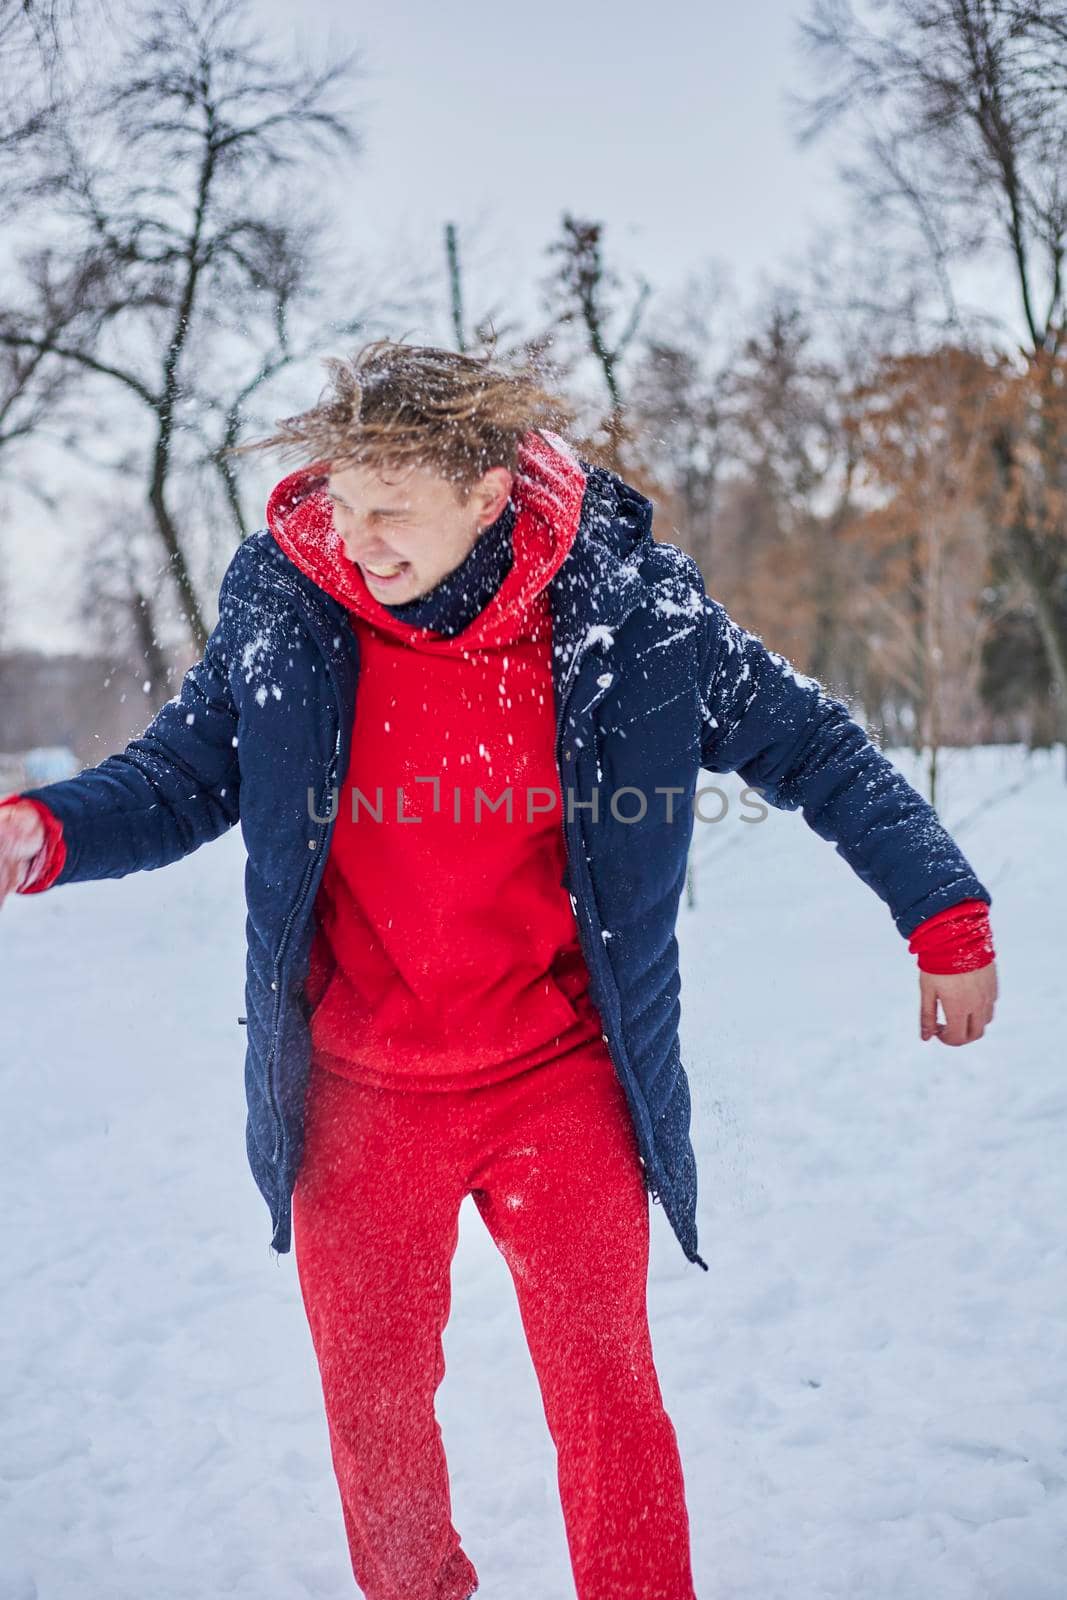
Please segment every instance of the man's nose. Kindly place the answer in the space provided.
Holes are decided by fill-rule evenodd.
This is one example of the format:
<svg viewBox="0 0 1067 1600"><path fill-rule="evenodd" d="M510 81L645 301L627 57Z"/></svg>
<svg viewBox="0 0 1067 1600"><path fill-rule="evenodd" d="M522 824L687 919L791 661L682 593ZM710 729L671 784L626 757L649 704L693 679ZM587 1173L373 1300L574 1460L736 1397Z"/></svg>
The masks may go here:
<svg viewBox="0 0 1067 1600"><path fill-rule="evenodd" d="M350 560L373 561L392 559L392 552L380 545L374 535L357 527L339 529L346 554Z"/></svg>
<svg viewBox="0 0 1067 1600"><path fill-rule="evenodd" d="M373 554L377 548L378 542L375 537L364 529L354 526L348 526L341 529L341 536L347 548L351 551L361 554L368 553Z"/></svg>

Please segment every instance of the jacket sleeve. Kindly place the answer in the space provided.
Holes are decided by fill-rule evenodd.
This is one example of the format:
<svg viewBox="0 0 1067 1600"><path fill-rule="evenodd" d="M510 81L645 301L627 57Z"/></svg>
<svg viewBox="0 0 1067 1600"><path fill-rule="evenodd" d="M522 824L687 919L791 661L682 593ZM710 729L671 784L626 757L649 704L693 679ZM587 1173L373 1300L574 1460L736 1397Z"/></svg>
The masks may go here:
<svg viewBox="0 0 1067 1600"><path fill-rule="evenodd" d="M716 773L735 771L779 810L800 809L808 826L833 845L859 878L887 903L896 926L905 939L932 914L965 900L993 901L930 805L871 741L845 705L734 621L718 601L704 597L704 663L701 673L702 723L702 767Z"/></svg>
<svg viewBox="0 0 1067 1600"><path fill-rule="evenodd" d="M179 693L162 706L146 730L123 750L65 780L22 791L19 798L35 799L46 805L61 825L66 854L62 869L50 886L122 876L167 865L227 831L239 818L240 776L238 757L238 674L234 659L233 576L240 549L228 568L219 593L219 621L208 639L202 658L185 673Z"/></svg>

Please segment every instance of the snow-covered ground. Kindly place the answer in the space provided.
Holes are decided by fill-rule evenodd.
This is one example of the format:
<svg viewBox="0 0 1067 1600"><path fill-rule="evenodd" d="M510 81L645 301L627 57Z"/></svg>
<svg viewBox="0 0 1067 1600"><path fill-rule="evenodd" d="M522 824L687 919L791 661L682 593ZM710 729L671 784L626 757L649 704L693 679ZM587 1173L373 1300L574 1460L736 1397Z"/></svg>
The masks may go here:
<svg viewBox="0 0 1067 1600"><path fill-rule="evenodd" d="M1061 1600L1067 1593L1067 1007L1064 996L1067 858L1062 757L996 749L949 755L940 810L993 895L1002 997L988 1038L958 1051L919 1040L915 965L882 905L796 814L697 826L697 906L681 914L686 1045L701 1182L701 1249L711 1273L688 1264L656 1207L649 1300L658 1365L686 1469L699 1600ZM0 1341L0 1600L291 1600L354 1596L313 1357L291 1255L271 1257L268 1218L244 1161L242 852L238 831L165 871L8 901L0 915L4 1280ZM469 1200L464 1206L439 1411L452 1469L455 1517L489 1600L560 1600L572 1594L552 1453L506 1270Z"/></svg>

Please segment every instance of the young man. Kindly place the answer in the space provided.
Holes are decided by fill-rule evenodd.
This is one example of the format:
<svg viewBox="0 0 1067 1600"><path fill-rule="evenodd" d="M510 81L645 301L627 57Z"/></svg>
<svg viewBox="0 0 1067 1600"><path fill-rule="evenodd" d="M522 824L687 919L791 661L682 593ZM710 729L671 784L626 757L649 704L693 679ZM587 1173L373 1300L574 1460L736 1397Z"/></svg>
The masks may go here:
<svg viewBox="0 0 1067 1600"><path fill-rule="evenodd" d="M997 995L986 891L930 808L832 697L731 620L682 551L651 538L651 503L614 474L580 460L552 428L553 402L531 378L464 355L380 341L333 368L331 391L267 442L304 459L270 496L267 527L239 548L221 584L219 621L202 657L141 738L75 778L9 797L0 813L0 896L164 866L240 821L248 854L247 1154L283 1253L295 1235L298 1274L318 1360L353 1571L368 1600L465 1600L478 1583L452 1522L447 1471L435 1411L460 1203L470 1193L510 1268L553 1439L571 1561L579 1600L693 1600L687 1513L677 1444L654 1370L646 1313L649 1195L660 1202L688 1259L699 1266L689 1090L679 1051L679 974L674 930L701 771L737 771L776 807L797 809L884 901L920 963L921 1035L957 1045L982 1036Z"/></svg>

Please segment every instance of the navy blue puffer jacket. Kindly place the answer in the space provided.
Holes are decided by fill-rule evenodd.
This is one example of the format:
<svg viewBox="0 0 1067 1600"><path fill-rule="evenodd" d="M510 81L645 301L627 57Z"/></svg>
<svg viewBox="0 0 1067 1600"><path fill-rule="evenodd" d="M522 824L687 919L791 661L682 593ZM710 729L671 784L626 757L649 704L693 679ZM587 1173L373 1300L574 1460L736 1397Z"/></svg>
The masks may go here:
<svg viewBox="0 0 1067 1600"><path fill-rule="evenodd" d="M564 797L569 889L605 1035L630 1108L649 1190L661 1204L688 1259L697 1263L696 1168L690 1136L690 1093L679 1047L679 972L675 925L685 874L699 772L737 772L771 804L801 813L884 902L905 938L928 916L966 898L991 899L932 809L870 741L847 707L740 626L708 595L695 562L674 546L652 539L652 503L616 475L582 463L587 476L578 536L550 588L558 764ZM316 895L333 827L330 794L346 774L360 669L357 641L344 608L301 572L265 529L239 546L221 584L218 621L202 656L140 738L71 779L22 792L46 802L63 824L67 853L59 885L161 868L240 822L247 852L247 1156L271 1215L273 1248L291 1248L291 1193L301 1162L309 1051L305 985Z"/></svg>

